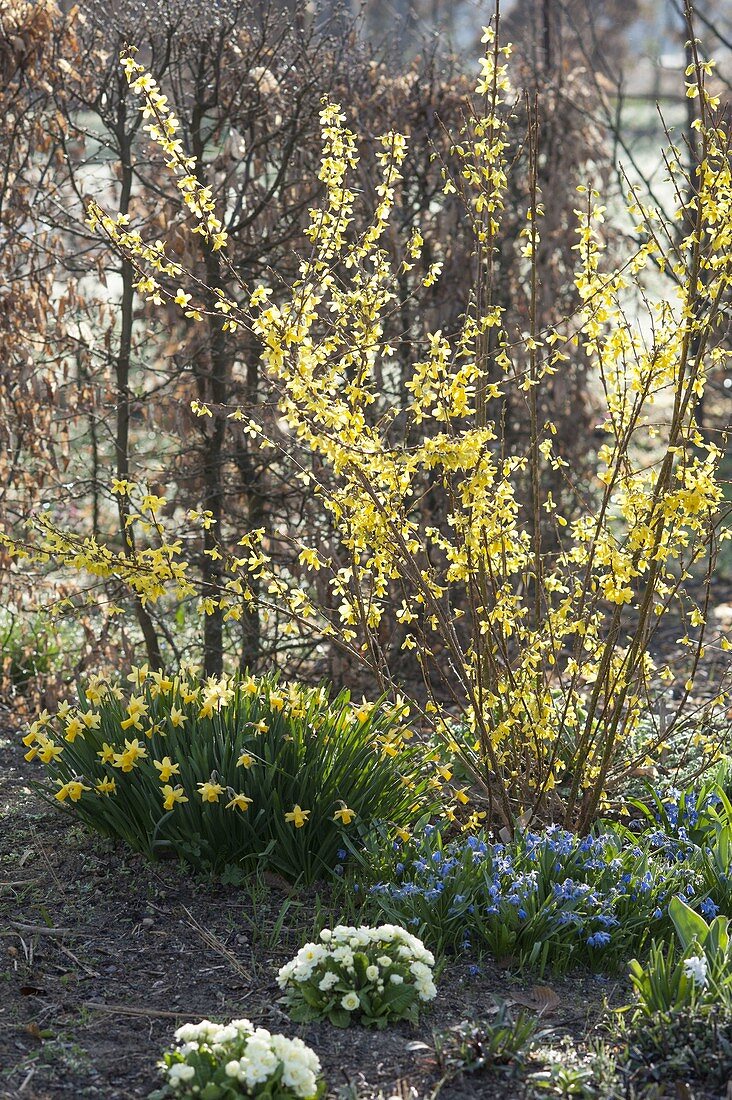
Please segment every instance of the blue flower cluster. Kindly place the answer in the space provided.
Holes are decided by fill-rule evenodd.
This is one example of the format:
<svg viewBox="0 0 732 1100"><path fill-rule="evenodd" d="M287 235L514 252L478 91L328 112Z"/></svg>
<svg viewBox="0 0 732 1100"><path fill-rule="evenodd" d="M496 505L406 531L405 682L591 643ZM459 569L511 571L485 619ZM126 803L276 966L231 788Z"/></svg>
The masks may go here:
<svg viewBox="0 0 732 1100"><path fill-rule="evenodd" d="M671 787L662 798L655 794L647 817L658 825L660 832L668 838L674 838L682 845L702 844L710 831L715 829L715 824L721 820L719 810L724 814L723 798L725 794L719 789L703 787L699 790L691 789L682 791Z"/></svg>
<svg viewBox="0 0 732 1100"><path fill-rule="evenodd" d="M441 832L431 825L406 844L397 843L379 868L381 878L368 891L371 904L390 919L408 924L437 947L466 951L487 950L499 958L559 968L582 961L590 965L612 966L611 955L621 962L669 925L668 902L674 894L695 902L706 916L718 908L708 895L697 862L699 849L686 839L655 828L637 837L627 829L609 824L592 835L580 837L554 826L541 832L526 832L507 846L477 834L443 844Z"/></svg>

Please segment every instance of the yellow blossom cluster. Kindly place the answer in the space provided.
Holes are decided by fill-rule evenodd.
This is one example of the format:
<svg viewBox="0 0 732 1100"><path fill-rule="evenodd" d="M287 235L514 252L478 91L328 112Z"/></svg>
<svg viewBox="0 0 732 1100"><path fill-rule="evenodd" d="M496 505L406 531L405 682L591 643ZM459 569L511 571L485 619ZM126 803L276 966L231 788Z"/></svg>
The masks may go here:
<svg viewBox="0 0 732 1100"><path fill-rule="evenodd" d="M446 696L469 731L462 760L495 816L508 824L528 808L584 828L619 776L654 749L647 743L633 749L652 679L671 675L653 664L650 647L658 621L674 605L683 606L695 659L704 651L704 610L687 595L685 583L708 548L723 496L716 475L720 450L700 431L694 416L709 370L729 356L715 336L732 280L732 175L729 132L704 84L705 67L695 59L689 85L700 98L699 168L679 194L680 239L659 225L659 214L632 192L628 204L641 244L618 266L605 257L601 227L606 211L595 189L578 185L576 312L548 331L540 328L536 312L536 249L546 201L534 180L522 240L532 308L526 331L508 330L494 282L494 261L512 156L507 121L512 107L507 48L488 27L474 105L443 169L445 195L458 195L475 237L477 282L457 334L433 331L416 343L406 405L391 402L380 386L393 370L388 318L399 300L399 266L381 243L400 196L401 168L408 154L406 138L390 131L379 141L377 202L365 229L355 232L357 140L338 105L325 101L321 113L323 202L309 214L309 252L287 294L276 300L270 288L254 287L240 304L218 292L222 327L247 326L260 340L263 365L293 437L315 454L327 478L302 471L326 507L349 564L334 565L315 547L298 547L306 582L296 583L273 565L264 530L243 533L240 553L226 562L221 590L202 597L202 612L221 606L233 618L253 599L248 578L256 578L263 603L288 610L295 629L316 628L368 662L386 690L395 690L380 628L388 608L404 628L400 648L413 651L424 672L428 713L449 742L451 724L441 712ZM600 384L604 435L594 485L578 485L557 449L553 424L539 420L536 392L581 350ZM225 248L226 238L196 164L184 156L170 111L156 84L128 52L122 62L187 204L213 249ZM91 219L141 271L138 289L162 299L160 279L181 280L159 241L149 246L92 207ZM144 563L130 562L125 582L152 600L168 585L188 584L177 546L164 539ZM673 274L675 291L647 304L650 325L628 320L627 298L651 268ZM508 400L529 425L526 454L507 453L502 426ZM121 569L101 548L84 546L71 563L88 570ZM402 271L420 262L423 240L418 224L405 241ZM307 573L328 572L331 606L317 603ZM446 520L436 525L422 503L430 490L447 500ZM197 788L203 802L216 802L224 793L218 780L206 776ZM546 487L548 473L562 475L570 504L561 506ZM146 735L148 716L129 702L128 727ZM234 409L243 430L267 443L263 427ZM51 532L48 553L70 562L68 549ZM309 812L296 803L285 820L302 829ZM211 717L222 702L208 690L201 710ZM165 293L187 310L190 297L179 287ZM440 278L438 260L423 275L428 288ZM48 756L57 746L36 741L31 748ZM685 169L671 153L670 168L679 177ZM117 754L129 762L136 740ZM401 751L386 737L383 754Z"/></svg>

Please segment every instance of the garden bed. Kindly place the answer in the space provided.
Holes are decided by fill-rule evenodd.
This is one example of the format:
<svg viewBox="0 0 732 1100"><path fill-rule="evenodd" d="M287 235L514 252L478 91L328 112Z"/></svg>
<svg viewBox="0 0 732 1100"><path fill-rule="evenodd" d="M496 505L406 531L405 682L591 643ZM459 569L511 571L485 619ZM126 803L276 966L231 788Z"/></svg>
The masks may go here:
<svg viewBox="0 0 732 1100"><path fill-rule="evenodd" d="M343 1032L326 1024L292 1025L278 1003L277 970L312 933L318 907L326 902L314 889L294 892L273 877L252 890L195 880L175 862L152 864L115 843L90 834L69 816L42 802L26 785L27 766L10 730L0 742L2 824L0 858L0 924L4 961L0 1001L0 1095L48 1098L68 1096L143 1097L159 1084L155 1063L179 1023L206 1016L216 1019L244 1016L269 1029L299 1035L319 1053L329 1085L328 1097L367 1100L396 1096L413 1099L433 1096L442 1075L432 1060L433 1033L471 1016L491 1018L496 998L541 1004L534 979L484 965L481 975L470 975L468 962L447 965L438 982L438 998L417 1029L403 1024L378 1034L355 1027ZM552 1030L552 1045L566 1035L583 1048L605 1002L626 999L625 984L592 975L550 980L558 999L543 1023ZM456 1099L484 1097L494 1084L482 1073L444 1086L441 1095ZM525 1091L492 1079L504 1098L524 1096Z"/></svg>

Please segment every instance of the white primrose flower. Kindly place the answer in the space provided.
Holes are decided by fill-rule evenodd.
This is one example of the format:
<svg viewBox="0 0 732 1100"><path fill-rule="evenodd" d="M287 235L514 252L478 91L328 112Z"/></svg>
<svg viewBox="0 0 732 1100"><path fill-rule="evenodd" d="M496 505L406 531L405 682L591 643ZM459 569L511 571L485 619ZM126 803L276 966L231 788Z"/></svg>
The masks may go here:
<svg viewBox="0 0 732 1100"><path fill-rule="evenodd" d="M195 1068L185 1063L175 1063L168 1069L168 1080L174 1086L183 1081L190 1080L195 1074Z"/></svg>
<svg viewBox="0 0 732 1100"><path fill-rule="evenodd" d="M423 982L417 982L415 985L420 1000L426 1002L432 1000L436 995L436 987L430 979Z"/></svg>
<svg viewBox="0 0 732 1100"><path fill-rule="evenodd" d="M417 981L423 981L431 977L431 970L426 964L420 961L415 961L410 964L410 971Z"/></svg>
<svg viewBox="0 0 732 1100"><path fill-rule="evenodd" d="M287 991L290 1002L302 1019L328 1015L332 1003L327 995L345 980L352 989L340 998L340 1005L350 1012L356 1012L361 1006L356 981L356 954L364 958L365 979L377 998L384 993L386 981L398 985L404 984L414 991L415 998L425 1002L435 998L436 989L433 979L434 957L419 939L406 930L395 925L384 925L374 928L339 925L332 929L322 929L319 944L306 944L290 962L280 969L278 976L279 987ZM306 999L297 993L297 987L308 983L310 992ZM390 1014L397 1017L405 1015L405 1008ZM311 993L322 994L322 1000L312 998Z"/></svg>
<svg viewBox="0 0 732 1100"><path fill-rule="evenodd" d="M273 1035L263 1027L255 1029L249 1020L233 1020L227 1025L213 1024L209 1021L182 1026L176 1034L179 1040L202 1040L184 1044L207 1050L215 1061L214 1072L222 1067L227 1078L240 1082L248 1095L259 1094L257 1086L268 1083L276 1074L280 1074L281 1083L291 1096L300 1100L311 1100L317 1092L321 1068L317 1055L299 1039L292 1040L280 1035ZM196 1072L193 1066L183 1063L175 1063L165 1070L172 1090L189 1095L204 1091L210 1081L190 1086L187 1092L183 1087L183 1083L192 1079Z"/></svg>
<svg viewBox="0 0 732 1100"><path fill-rule="evenodd" d="M238 1036L238 1029L229 1024L225 1027L221 1028L216 1037L216 1044L219 1045L227 1043L237 1038Z"/></svg>
<svg viewBox="0 0 732 1100"><path fill-rule="evenodd" d="M691 979L693 983L703 989L707 987L708 983L707 966L707 958L703 956L692 956L684 961L684 972L685 976Z"/></svg>
<svg viewBox="0 0 732 1100"><path fill-rule="evenodd" d="M337 962L343 965L347 971L352 971L354 963L354 954L350 946L340 946L332 951L332 958Z"/></svg>
<svg viewBox="0 0 732 1100"><path fill-rule="evenodd" d="M251 1021L245 1018L232 1020L229 1026L235 1028L239 1035L246 1034L251 1034L254 1030L254 1026Z"/></svg>

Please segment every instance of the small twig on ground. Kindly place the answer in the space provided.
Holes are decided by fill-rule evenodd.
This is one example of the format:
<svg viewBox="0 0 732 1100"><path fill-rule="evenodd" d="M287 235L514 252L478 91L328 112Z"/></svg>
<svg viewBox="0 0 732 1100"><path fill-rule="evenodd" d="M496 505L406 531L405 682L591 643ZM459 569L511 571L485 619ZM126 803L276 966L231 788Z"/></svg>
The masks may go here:
<svg viewBox="0 0 732 1100"><path fill-rule="evenodd" d="M31 935L36 935L56 937L61 937L74 934L70 928L50 927L46 925L27 924L10 920L11 931L4 933L9 934L23 933Z"/></svg>
<svg viewBox="0 0 732 1100"><path fill-rule="evenodd" d="M36 1067L34 1064L30 1069L23 1081L18 1089L18 1094L23 1093L29 1084L33 1077L36 1071Z"/></svg>
<svg viewBox="0 0 732 1100"><path fill-rule="evenodd" d="M227 961L239 976L249 983L253 977L242 965L238 959L213 933L201 926L186 907L182 907L188 918L190 926L196 930L207 945Z"/></svg>
<svg viewBox="0 0 732 1100"><path fill-rule="evenodd" d="M74 962L88 975L92 977L101 977L99 972L83 963L73 952L66 948L63 944L59 944L59 949Z"/></svg>
<svg viewBox="0 0 732 1100"><path fill-rule="evenodd" d="M141 1006L107 1004L95 1002L82 1002L81 1007L90 1010L107 1012L138 1017L161 1018L177 1019L198 1017L205 1020L212 1013L203 1012L197 1013L188 1008L177 1011L151 1009Z"/></svg>

